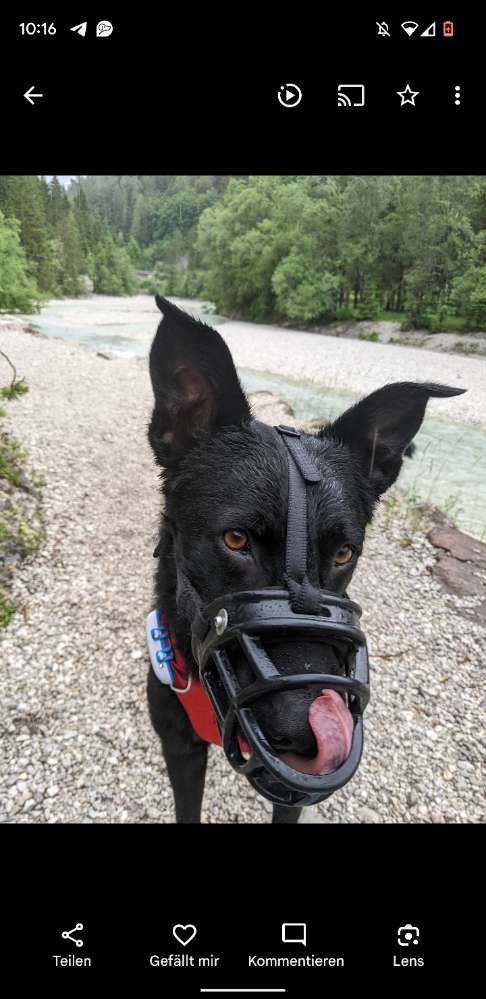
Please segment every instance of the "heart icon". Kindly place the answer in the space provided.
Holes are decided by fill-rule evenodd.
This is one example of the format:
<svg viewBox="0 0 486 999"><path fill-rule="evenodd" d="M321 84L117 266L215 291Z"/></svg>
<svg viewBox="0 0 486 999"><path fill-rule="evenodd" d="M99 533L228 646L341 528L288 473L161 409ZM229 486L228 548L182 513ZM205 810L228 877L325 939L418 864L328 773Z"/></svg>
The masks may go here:
<svg viewBox="0 0 486 999"><path fill-rule="evenodd" d="M191 924L186 925L176 924L173 928L173 934L176 940L185 947L193 940L196 935L197 931L196 927Z"/></svg>

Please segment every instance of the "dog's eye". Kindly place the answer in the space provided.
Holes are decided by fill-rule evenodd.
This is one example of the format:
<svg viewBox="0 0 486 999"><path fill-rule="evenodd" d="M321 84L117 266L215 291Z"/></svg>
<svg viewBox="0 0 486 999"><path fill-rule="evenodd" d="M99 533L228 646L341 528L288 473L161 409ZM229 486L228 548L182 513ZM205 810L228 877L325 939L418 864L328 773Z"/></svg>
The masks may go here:
<svg viewBox="0 0 486 999"><path fill-rule="evenodd" d="M349 545L345 545L338 549L335 555L335 565L343 565L350 562L353 559L354 551Z"/></svg>
<svg viewBox="0 0 486 999"><path fill-rule="evenodd" d="M238 530L228 530L223 534L223 539L227 547L233 550L242 550L249 547L249 539L246 532Z"/></svg>

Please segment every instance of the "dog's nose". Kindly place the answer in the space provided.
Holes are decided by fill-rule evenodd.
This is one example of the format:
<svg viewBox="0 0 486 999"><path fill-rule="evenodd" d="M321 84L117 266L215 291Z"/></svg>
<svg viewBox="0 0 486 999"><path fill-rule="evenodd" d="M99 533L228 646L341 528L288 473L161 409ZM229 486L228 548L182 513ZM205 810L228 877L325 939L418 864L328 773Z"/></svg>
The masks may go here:
<svg viewBox="0 0 486 999"><path fill-rule="evenodd" d="M254 711L258 721L275 755L290 753L306 757L315 757L318 749L315 737L309 722L309 711L312 703L321 691L314 686L305 687L305 679L301 688L287 690L266 696L255 702ZM266 643L265 650L277 669L283 676L297 673L335 673L344 672L335 649L316 642L289 642Z"/></svg>
<svg viewBox="0 0 486 999"><path fill-rule="evenodd" d="M272 747L279 752L287 751L291 751L292 747L292 740L285 736L274 736L271 741Z"/></svg>
<svg viewBox="0 0 486 999"><path fill-rule="evenodd" d="M314 756L317 751L316 742L311 728L306 724L297 731L291 734L272 734L269 740L271 746L277 754L284 753L295 753L305 756Z"/></svg>

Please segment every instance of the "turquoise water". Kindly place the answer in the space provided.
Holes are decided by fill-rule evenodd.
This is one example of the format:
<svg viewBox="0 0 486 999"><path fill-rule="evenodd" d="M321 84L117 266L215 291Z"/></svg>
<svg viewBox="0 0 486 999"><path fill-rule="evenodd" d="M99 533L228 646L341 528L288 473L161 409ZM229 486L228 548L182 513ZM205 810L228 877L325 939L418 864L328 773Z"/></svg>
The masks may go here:
<svg viewBox="0 0 486 999"><path fill-rule="evenodd" d="M405 459L398 482L401 491L413 502L430 502L450 515L460 529L482 540L486 540L486 431L426 417L421 429L415 439L416 451L412 459ZM320 389L313 383L294 382L284 377L241 369L240 376L245 389L249 392L263 390L271 391L289 403L298 419L307 420L322 417L327 420L333 420L360 397L350 394Z"/></svg>
<svg viewBox="0 0 486 999"><path fill-rule="evenodd" d="M20 316L27 324L48 336L59 337L71 342L76 342L96 351L105 351L117 357L146 357L160 316L149 296L134 296L126 299L107 296L93 296L89 298L53 300L37 316ZM207 309L197 310L205 322L211 325L223 323L224 319Z"/></svg>
<svg viewBox="0 0 486 999"><path fill-rule="evenodd" d="M412 460L405 459L399 479L399 486L412 502L430 502L450 515L461 530L486 541L486 431L434 419L427 418L415 440L418 449ZM93 296L89 299L58 300L49 303L36 318L25 316L25 321L49 335L84 344L89 349L106 351L120 357L147 357L158 315L149 296L139 296L129 299L118 299L107 296ZM318 387L313 383L298 382L270 373L242 370L240 374L247 391L268 390L290 403L298 419L307 420L322 417L327 420L335 418L357 399L353 394ZM223 318L206 311L204 321L210 324L221 323ZM189 303L189 312L193 305L197 310L197 303Z"/></svg>
<svg viewBox="0 0 486 999"><path fill-rule="evenodd" d="M117 333L111 333L106 330L100 331L99 327L87 327L65 326L61 324L53 325L49 323L41 322L37 316L35 321L29 320L29 324L49 336L59 337L68 341L79 343L92 348L97 351L109 351L116 356L125 357L138 356L142 357L147 355L147 347L143 341L134 340L132 329L128 323L125 336L122 324L117 324ZM153 321L147 327L147 341L149 342L153 335Z"/></svg>

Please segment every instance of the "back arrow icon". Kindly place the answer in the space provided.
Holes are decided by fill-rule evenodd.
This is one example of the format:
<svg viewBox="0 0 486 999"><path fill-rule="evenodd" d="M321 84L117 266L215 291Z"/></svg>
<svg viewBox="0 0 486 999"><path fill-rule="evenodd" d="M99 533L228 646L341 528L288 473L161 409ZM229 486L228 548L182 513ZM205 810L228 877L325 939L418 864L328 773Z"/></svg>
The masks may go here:
<svg viewBox="0 0 486 999"><path fill-rule="evenodd" d="M27 92L23 95L33 106L35 101L31 98L41 97L45 96L43 94L33 93L34 87L35 86L31 86Z"/></svg>

